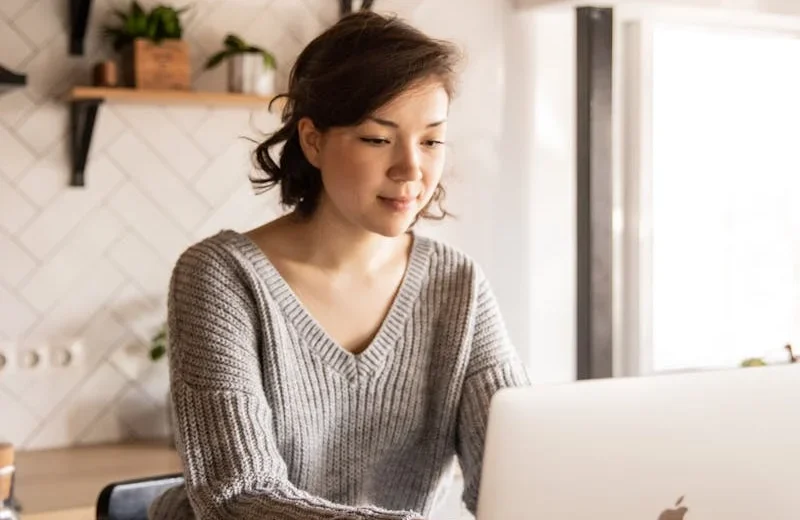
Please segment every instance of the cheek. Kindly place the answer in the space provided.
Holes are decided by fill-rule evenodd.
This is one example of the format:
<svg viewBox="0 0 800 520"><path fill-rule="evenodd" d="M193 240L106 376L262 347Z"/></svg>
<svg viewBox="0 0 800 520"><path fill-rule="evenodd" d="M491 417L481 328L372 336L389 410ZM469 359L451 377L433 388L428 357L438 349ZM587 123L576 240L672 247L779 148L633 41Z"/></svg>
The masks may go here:
<svg viewBox="0 0 800 520"><path fill-rule="evenodd" d="M375 175L376 168L374 161L364 160L363 154L360 154L353 150L342 149L335 154L326 154L321 163L324 188L329 196L341 202L349 204L357 204L361 200L369 198L380 184L380 177Z"/></svg>
<svg viewBox="0 0 800 520"><path fill-rule="evenodd" d="M441 180L446 162L446 157L444 152L443 152L432 155L429 159L423 171L423 182L426 188L426 192L432 193L436 186Z"/></svg>

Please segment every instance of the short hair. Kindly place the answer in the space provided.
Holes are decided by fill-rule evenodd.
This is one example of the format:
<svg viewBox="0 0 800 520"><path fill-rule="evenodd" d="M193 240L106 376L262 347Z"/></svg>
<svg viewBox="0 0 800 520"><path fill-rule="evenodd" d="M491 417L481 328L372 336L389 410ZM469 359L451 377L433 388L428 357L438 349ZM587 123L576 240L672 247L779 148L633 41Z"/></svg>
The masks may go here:
<svg viewBox="0 0 800 520"><path fill-rule="evenodd" d="M287 92L275 98L285 98L281 127L256 147L255 160L259 169L250 178L256 193L279 187L281 204L304 216L314 214L323 188L320 171L307 160L300 145L297 122L307 116L321 132L333 127L353 126L361 123L373 112L395 98L409 87L430 78L439 81L451 100L455 94L456 70L461 57L457 47L450 42L434 39L394 16L385 16L369 11L359 11L344 17L309 43L300 54L291 71ZM418 218L441 219L450 214L442 207L445 191L441 183L436 188L430 202L420 211ZM269 150L282 145L278 162L273 159ZM435 205L437 212L430 211Z"/></svg>

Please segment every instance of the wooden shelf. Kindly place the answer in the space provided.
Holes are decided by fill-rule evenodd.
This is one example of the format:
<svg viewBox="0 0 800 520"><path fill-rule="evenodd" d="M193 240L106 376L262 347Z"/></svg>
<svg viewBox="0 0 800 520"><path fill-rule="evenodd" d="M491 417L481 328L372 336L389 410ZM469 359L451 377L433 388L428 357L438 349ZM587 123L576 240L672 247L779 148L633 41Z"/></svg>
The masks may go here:
<svg viewBox="0 0 800 520"><path fill-rule="evenodd" d="M71 106L70 119L72 165L71 186L85 186L84 175L98 108L104 102L127 104L173 105L180 104L184 105L268 108L274 97L218 92L163 90L150 90L127 88L89 87L74 87L67 96ZM274 110L279 111L281 107L278 103Z"/></svg>
<svg viewBox="0 0 800 520"><path fill-rule="evenodd" d="M95 508L99 493L108 483L167 474L181 473L182 465L178 453L164 442L138 442L63 448L38 451L20 451L16 455L15 495L23 509L22 520L95 519Z"/></svg>
<svg viewBox="0 0 800 520"><path fill-rule="evenodd" d="M97 100L122 103L151 104L185 104L215 106L246 106L255 107L262 106L266 107L273 98L262 96L221 92L186 91L172 90L147 90L128 88L89 87L74 87L69 96L70 101L92 101Z"/></svg>

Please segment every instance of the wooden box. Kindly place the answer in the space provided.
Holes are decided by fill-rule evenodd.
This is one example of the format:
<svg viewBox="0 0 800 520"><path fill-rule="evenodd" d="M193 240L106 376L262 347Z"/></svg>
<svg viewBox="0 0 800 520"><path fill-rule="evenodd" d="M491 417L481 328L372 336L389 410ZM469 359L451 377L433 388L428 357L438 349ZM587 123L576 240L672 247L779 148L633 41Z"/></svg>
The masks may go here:
<svg viewBox="0 0 800 520"><path fill-rule="evenodd" d="M126 85L141 89L176 90L189 90L191 85L191 70L188 44L182 40L165 40L157 44L145 39L137 39L122 52L122 65L124 81Z"/></svg>

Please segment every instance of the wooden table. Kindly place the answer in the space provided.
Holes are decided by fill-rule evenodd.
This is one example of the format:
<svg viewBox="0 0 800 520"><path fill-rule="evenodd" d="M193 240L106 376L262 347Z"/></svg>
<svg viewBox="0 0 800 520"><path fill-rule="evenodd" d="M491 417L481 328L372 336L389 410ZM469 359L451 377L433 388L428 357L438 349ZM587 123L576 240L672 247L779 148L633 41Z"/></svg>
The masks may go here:
<svg viewBox="0 0 800 520"><path fill-rule="evenodd" d="M180 472L181 466L179 457L173 448L163 443L137 443L90 446L38 451L18 452L16 458L15 496L23 508L22 520L91 520L95 518L95 505L98 494L106 484L116 481Z"/></svg>

